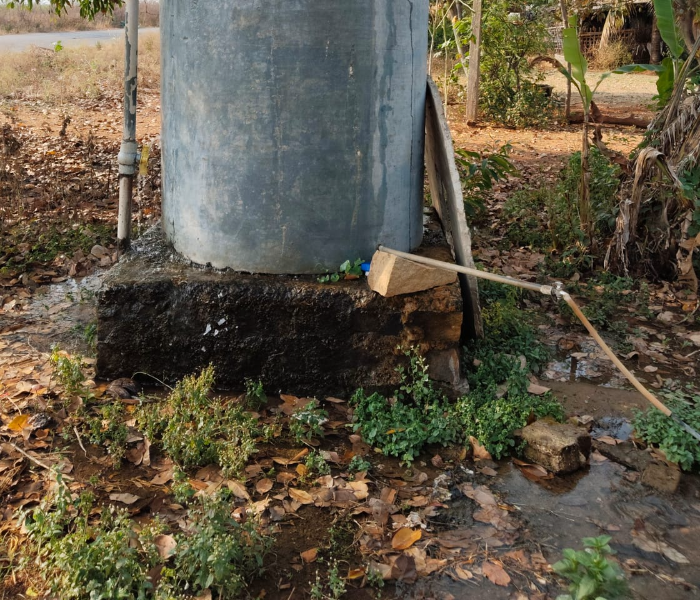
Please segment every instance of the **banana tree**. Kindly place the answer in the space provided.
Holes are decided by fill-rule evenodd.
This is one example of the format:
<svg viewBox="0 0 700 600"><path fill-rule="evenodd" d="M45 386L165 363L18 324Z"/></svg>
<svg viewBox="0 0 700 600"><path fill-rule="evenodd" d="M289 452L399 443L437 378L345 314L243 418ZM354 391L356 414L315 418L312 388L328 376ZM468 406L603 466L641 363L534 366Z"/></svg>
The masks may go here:
<svg viewBox="0 0 700 600"><path fill-rule="evenodd" d="M665 106L671 98L675 83L679 78L680 72L684 64L683 55L686 48L683 38L677 25L672 0L654 0L654 7L658 30L669 51L670 55L665 57L659 65L644 64L637 64L627 65L615 70L616 73L628 73L638 71L653 71L657 73L657 89L660 108Z"/></svg>
<svg viewBox="0 0 700 600"><path fill-rule="evenodd" d="M591 109L594 95L602 81L612 73L604 73L592 89L588 84L586 78L588 66L587 61L581 50L577 30L577 17L572 15L569 19L569 26L563 30L562 34L564 58L571 66L570 71L559 64L558 69L571 83L576 89L581 97L583 109L583 123L581 157L581 180L579 186L579 212L581 229L586 235L592 248L595 244L594 231L594 220L591 212L590 197L589 142L589 126Z"/></svg>

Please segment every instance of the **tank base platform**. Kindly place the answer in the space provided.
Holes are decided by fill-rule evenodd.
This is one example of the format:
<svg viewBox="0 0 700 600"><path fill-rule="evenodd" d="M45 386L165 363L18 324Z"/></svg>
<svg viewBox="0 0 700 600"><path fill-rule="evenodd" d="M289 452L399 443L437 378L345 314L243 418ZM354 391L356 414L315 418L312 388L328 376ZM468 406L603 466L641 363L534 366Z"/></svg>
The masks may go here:
<svg viewBox="0 0 700 600"><path fill-rule="evenodd" d="M133 249L107 274L98 296L97 375L106 380L144 372L169 384L210 364L215 367L217 388L242 389L245 378L260 379L267 391L309 395L347 395L359 388L391 392L400 379L395 367L407 363L401 348L417 347L428 360L432 377L457 391L465 391L465 383L460 374L460 346L463 318L463 305L459 283L401 296L386 298L370 290L365 278L326 284L318 282L316 276L259 275L202 267L184 260L165 242L160 227L155 227L135 243ZM427 226L425 240L418 252L442 260L452 260L438 223L433 221Z"/></svg>

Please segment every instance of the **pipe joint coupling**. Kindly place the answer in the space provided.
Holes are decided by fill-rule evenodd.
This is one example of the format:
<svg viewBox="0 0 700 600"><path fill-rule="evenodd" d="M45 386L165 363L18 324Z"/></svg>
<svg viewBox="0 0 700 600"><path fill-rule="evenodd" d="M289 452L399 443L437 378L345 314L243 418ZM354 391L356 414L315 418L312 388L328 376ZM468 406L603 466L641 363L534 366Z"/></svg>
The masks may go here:
<svg viewBox="0 0 700 600"><path fill-rule="evenodd" d="M132 176L135 174L137 165L139 160L139 155L137 143L134 141L122 141L118 157L119 171L119 175Z"/></svg>

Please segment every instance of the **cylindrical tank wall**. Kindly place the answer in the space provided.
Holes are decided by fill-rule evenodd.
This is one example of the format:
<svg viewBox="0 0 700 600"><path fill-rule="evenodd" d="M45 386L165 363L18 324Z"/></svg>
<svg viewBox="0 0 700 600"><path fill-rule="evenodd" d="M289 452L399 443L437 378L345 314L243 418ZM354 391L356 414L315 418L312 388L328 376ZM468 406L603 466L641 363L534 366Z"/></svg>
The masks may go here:
<svg viewBox="0 0 700 600"><path fill-rule="evenodd" d="M197 263L261 273L317 273L336 269L345 259L370 258L378 243L407 251L419 245L422 235L423 156L426 76L428 0L161 0L162 86L163 226L167 237L180 253Z"/></svg>

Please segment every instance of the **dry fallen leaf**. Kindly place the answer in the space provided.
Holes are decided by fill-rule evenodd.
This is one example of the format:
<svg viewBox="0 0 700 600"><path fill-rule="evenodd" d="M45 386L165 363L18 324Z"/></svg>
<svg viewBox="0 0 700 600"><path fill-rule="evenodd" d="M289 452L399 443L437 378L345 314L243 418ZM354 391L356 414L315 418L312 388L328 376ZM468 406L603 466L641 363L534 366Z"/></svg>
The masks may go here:
<svg viewBox="0 0 700 600"><path fill-rule="evenodd" d="M170 556L174 554L177 543L172 535L159 534L153 538L153 542L156 547L161 558L167 560Z"/></svg>
<svg viewBox="0 0 700 600"><path fill-rule="evenodd" d="M234 495L237 498L245 500L251 500L250 496L245 487L245 485L240 482L233 480L227 480L225 484L228 488Z"/></svg>
<svg viewBox="0 0 700 600"><path fill-rule="evenodd" d="M141 498L136 495L128 493L113 493L109 495L110 500L120 502L129 505L131 505Z"/></svg>
<svg viewBox="0 0 700 600"><path fill-rule="evenodd" d="M318 553L318 548L312 548L300 553L300 555L305 564L311 563L315 561L317 557Z"/></svg>
<svg viewBox="0 0 700 600"><path fill-rule="evenodd" d="M306 491L294 488L289 488L289 494L293 499L302 504L312 504L313 500L312 496Z"/></svg>
<svg viewBox="0 0 700 600"><path fill-rule="evenodd" d="M8 422L7 428L12 431L21 432L25 425L29 419L30 415L28 414L21 414L17 416L9 423Z"/></svg>
<svg viewBox="0 0 700 600"><path fill-rule="evenodd" d="M422 533L420 529L415 530L407 528L401 528L394 536L391 543L394 550L405 550L421 539Z"/></svg>
<svg viewBox="0 0 700 600"><path fill-rule="evenodd" d="M473 436L469 436L469 440L472 446L473 452L474 459L489 460L492 458L490 454L480 442Z"/></svg>
<svg viewBox="0 0 700 600"><path fill-rule="evenodd" d="M269 478L265 478L258 481L255 486L256 490L259 494L264 494L270 491L273 486L273 482Z"/></svg>
<svg viewBox="0 0 700 600"><path fill-rule="evenodd" d="M499 565L490 561L485 561L482 565L483 574L493 583L500 586L506 586L510 583L511 579L504 569Z"/></svg>

